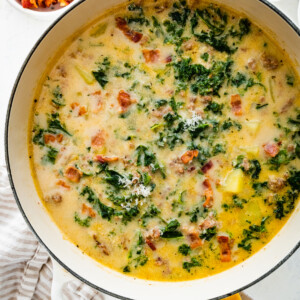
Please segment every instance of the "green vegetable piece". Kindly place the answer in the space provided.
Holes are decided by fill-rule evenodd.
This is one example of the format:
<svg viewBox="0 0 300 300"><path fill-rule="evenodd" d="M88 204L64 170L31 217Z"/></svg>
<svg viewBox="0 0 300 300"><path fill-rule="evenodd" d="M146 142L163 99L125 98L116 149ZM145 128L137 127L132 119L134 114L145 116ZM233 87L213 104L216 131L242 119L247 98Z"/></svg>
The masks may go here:
<svg viewBox="0 0 300 300"><path fill-rule="evenodd" d="M55 164L56 159L57 155L59 152L58 150L50 146L46 146L48 147L47 154L42 157L42 162L47 163Z"/></svg>
<svg viewBox="0 0 300 300"><path fill-rule="evenodd" d="M273 82L272 77L269 77L268 84L269 82L269 89L272 101L275 103L275 99L273 86Z"/></svg>
<svg viewBox="0 0 300 300"><path fill-rule="evenodd" d="M150 127L151 130L156 131L158 131L156 130L164 126L162 123L158 124L160 123L156 124L155 124Z"/></svg>
<svg viewBox="0 0 300 300"><path fill-rule="evenodd" d="M52 92L52 94L54 98L51 100L53 104L54 104L59 107L64 106L65 106L65 101L62 94L60 86L56 86Z"/></svg>
<svg viewBox="0 0 300 300"><path fill-rule="evenodd" d="M209 111L210 111L217 115L222 115L222 110L224 106L224 104L219 104L213 101L211 102L205 107L204 111L208 112Z"/></svg>
<svg viewBox="0 0 300 300"><path fill-rule="evenodd" d="M290 172L290 176L287 181L294 191L299 191L300 193L300 171L291 170Z"/></svg>
<svg viewBox="0 0 300 300"><path fill-rule="evenodd" d="M38 129L35 134L33 138L33 143L37 145L43 146L45 145L44 140L44 130L42 129Z"/></svg>
<svg viewBox="0 0 300 300"><path fill-rule="evenodd" d="M286 81L287 85L294 86L295 77L292 75L287 74L286 77Z"/></svg>
<svg viewBox="0 0 300 300"><path fill-rule="evenodd" d="M256 109L258 110L269 105L270 104L267 103L263 104L256 104Z"/></svg>
<svg viewBox="0 0 300 300"><path fill-rule="evenodd" d="M200 236L201 239L205 239L205 240L209 241L217 234L217 230L216 226L209 228L204 231Z"/></svg>
<svg viewBox="0 0 300 300"><path fill-rule="evenodd" d="M124 273L130 273L131 271L130 267L128 265L124 267L123 270Z"/></svg>
<svg viewBox="0 0 300 300"><path fill-rule="evenodd" d="M183 236L183 234L179 231L177 229L180 225L180 224L177 219L173 219L167 224L165 228L162 229L162 232L161 237L164 238L178 238Z"/></svg>
<svg viewBox="0 0 300 300"><path fill-rule="evenodd" d="M110 62L108 58L109 57L105 57L102 62L102 63L99 64L99 67L97 71L92 71L92 73L95 78L102 88L106 88L105 87L108 82L108 78L107 74L109 70L110 64Z"/></svg>
<svg viewBox="0 0 300 300"><path fill-rule="evenodd" d="M238 245L239 248L243 248L245 250L249 252L251 252L252 248L252 240L259 240L261 235L261 233L263 233L267 231L265 225L266 225L266 221L270 218L268 216L262 218L260 225L250 225L248 229L244 229L243 232L244 238Z"/></svg>
<svg viewBox="0 0 300 300"><path fill-rule="evenodd" d="M63 126L58 118L60 114L56 113L55 114L51 114L51 118L48 119L48 127L49 131L53 131L55 132L60 131L70 136L72 136L67 130L64 124Z"/></svg>
<svg viewBox="0 0 300 300"><path fill-rule="evenodd" d="M166 105L168 102L167 100L163 99L159 100L158 99L155 103L155 107L159 108Z"/></svg>
<svg viewBox="0 0 300 300"><path fill-rule="evenodd" d="M281 165L286 165L291 161L293 157L289 156L289 155L286 150L280 150L278 154L274 157L270 158L267 163L270 165L270 170L274 170L278 171Z"/></svg>
<svg viewBox="0 0 300 300"><path fill-rule="evenodd" d="M126 183L127 179L126 177L113 170L105 170L105 175L104 180L108 183L112 185L117 188L124 188L126 187Z"/></svg>
<svg viewBox="0 0 300 300"><path fill-rule="evenodd" d="M137 166L150 166L153 172L158 171L160 172L163 178L167 177L166 176L166 175L163 168L159 163L154 153L151 152L147 147L143 145L139 145L136 149L137 161Z"/></svg>
<svg viewBox="0 0 300 300"><path fill-rule="evenodd" d="M192 257L190 261L188 262L183 262L183 269L187 270L189 273L191 270L191 268L196 267L201 267L202 265L201 261L195 257Z"/></svg>
<svg viewBox="0 0 300 300"><path fill-rule="evenodd" d="M94 83L95 79L93 75L92 75L88 72L84 70L84 69L77 65L76 64L75 68L78 73L85 82L90 85Z"/></svg>
<svg viewBox="0 0 300 300"><path fill-rule="evenodd" d="M74 221L78 224L83 227L89 227L90 225L90 223L92 219L91 217L86 217L88 218L82 219L80 218L77 212L75 212L74 217Z"/></svg>
<svg viewBox="0 0 300 300"><path fill-rule="evenodd" d="M204 53L200 56L205 62L207 62L209 58L209 54L206 52Z"/></svg>
<svg viewBox="0 0 300 300"><path fill-rule="evenodd" d="M92 37L96 38L104 34L107 28L108 24L106 23L99 23L101 24L97 24L94 28L93 27L89 34Z"/></svg>
<svg viewBox="0 0 300 300"><path fill-rule="evenodd" d="M147 224L147 220L151 218L157 217L161 212L160 211L157 207L152 204L142 216L141 218L142 220L142 225L144 228Z"/></svg>
<svg viewBox="0 0 300 300"><path fill-rule="evenodd" d="M93 207L103 219L111 220L112 216L116 214L115 209L109 207L102 203L91 188L87 186L85 186L81 192L80 195L85 196L87 195L87 201L92 204L93 204Z"/></svg>
<svg viewBox="0 0 300 300"><path fill-rule="evenodd" d="M184 256L188 256L186 255L190 254L191 250L191 247L190 246L186 244L183 244L178 247L178 252L182 254Z"/></svg>

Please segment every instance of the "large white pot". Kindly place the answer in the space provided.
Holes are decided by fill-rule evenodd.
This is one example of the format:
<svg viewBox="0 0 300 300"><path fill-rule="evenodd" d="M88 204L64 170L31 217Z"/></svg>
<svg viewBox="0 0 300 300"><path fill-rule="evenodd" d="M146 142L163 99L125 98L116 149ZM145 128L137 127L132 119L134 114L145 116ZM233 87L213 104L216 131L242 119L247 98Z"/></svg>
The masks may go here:
<svg viewBox="0 0 300 300"><path fill-rule="evenodd" d="M38 197L30 172L27 144L27 138L28 122L36 84L45 70L47 63L67 38L84 25L98 16L105 10L124 1L120 0L101 1L97 0L82 0L77 3L65 14L52 24L39 40L30 53L21 69L13 90L8 108L5 139L7 165L11 184L16 200L23 215L28 224L41 242L45 245L52 257L56 260L66 269L81 280L99 290L122 299L181 299L218 299L224 296L248 287L269 274L280 265L298 248L300 239L300 217L299 204L286 224L273 240L257 253L244 262L224 272L204 279L182 282L158 282L135 279L109 269L103 266L81 252L75 245L64 239L61 232L51 220ZM292 22L272 5L263 0L223 0L224 4L236 10L246 13L249 18L267 31L274 34L275 38L290 55L299 71L300 53L300 32Z"/></svg>

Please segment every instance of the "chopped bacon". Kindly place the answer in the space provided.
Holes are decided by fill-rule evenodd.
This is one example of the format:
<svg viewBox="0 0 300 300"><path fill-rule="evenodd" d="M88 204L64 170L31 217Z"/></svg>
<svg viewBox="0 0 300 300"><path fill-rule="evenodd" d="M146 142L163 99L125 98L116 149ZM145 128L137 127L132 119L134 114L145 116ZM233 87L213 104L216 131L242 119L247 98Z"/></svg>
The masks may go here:
<svg viewBox="0 0 300 300"><path fill-rule="evenodd" d="M121 90L120 92L119 90L118 99L117 97L118 102L121 107L122 112L125 112L128 108L133 102L131 99L130 95L123 90Z"/></svg>
<svg viewBox="0 0 300 300"><path fill-rule="evenodd" d="M275 157L279 152L279 146L275 143L270 142L268 143L263 145L263 148L266 154L272 157Z"/></svg>
<svg viewBox="0 0 300 300"><path fill-rule="evenodd" d="M208 178L203 181L204 190L205 202L203 203L203 207L207 208L212 206L213 204L213 192L211 184Z"/></svg>
<svg viewBox="0 0 300 300"><path fill-rule="evenodd" d="M145 35L144 34L140 42L141 47L142 46L146 45L149 41L149 36Z"/></svg>
<svg viewBox="0 0 300 300"><path fill-rule="evenodd" d="M203 167L201 169L201 170L204 174L208 172L213 166L213 165L212 161L207 162L204 166L203 164Z"/></svg>
<svg viewBox="0 0 300 300"><path fill-rule="evenodd" d="M103 109L103 103L101 94L101 90L99 90L95 92L90 94L95 101L96 105L94 106L93 113L97 113Z"/></svg>
<svg viewBox="0 0 300 300"><path fill-rule="evenodd" d="M44 140L45 144L49 144L51 142L55 142L56 138L55 139L55 135L49 134L45 134L44 136Z"/></svg>
<svg viewBox="0 0 300 300"><path fill-rule="evenodd" d="M143 55L145 59L146 63L154 63L158 61L159 57L159 50L151 50L146 49L142 50Z"/></svg>
<svg viewBox="0 0 300 300"><path fill-rule="evenodd" d="M145 240L147 244L150 248L151 250L155 251L156 249L156 247L152 241L152 240L147 238L146 240Z"/></svg>
<svg viewBox="0 0 300 300"><path fill-rule="evenodd" d="M159 239L161 234L160 230L156 227L155 227L150 230L151 231L146 232L145 236L145 240L148 246L154 251L156 250L156 245L155 247L154 241L158 240Z"/></svg>
<svg viewBox="0 0 300 300"><path fill-rule="evenodd" d="M67 178L72 182L76 182L77 184L80 180L83 174L81 171L76 168L72 166L70 166L65 170L65 174L64 174L66 178Z"/></svg>
<svg viewBox="0 0 300 300"><path fill-rule="evenodd" d="M242 103L240 95L236 94L235 95L231 95L231 104L233 113L237 116L241 116L242 114Z"/></svg>
<svg viewBox="0 0 300 300"><path fill-rule="evenodd" d="M198 233L196 232L192 232L188 235L191 242L190 243L190 245L191 249L195 249L202 246L203 245L203 241L200 238Z"/></svg>
<svg viewBox="0 0 300 300"><path fill-rule="evenodd" d="M90 94L90 95L99 96L101 95L101 90L99 90L95 91L95 92Z"/></svg>
<svg viewBox="0 0 300 300"><path fill-rule="evenodd" d="M70 187L65 181L61 180L59 180L56 184L63 187L67 189L70 189Z"/></svg>
<svg viewBox="0 0 300 300"><path fill-rule="evenodd" d="M186 236L189 241L190 247L193 249L197 248L203 245L203 241L200 239L199 234L200 233L198 228L195 226L183 226L182 230L185 236Z"/></svg>
<svg viewBox="0 0 300 300"><path fill-rule="evenodd" d="M189 150L185 152L181 157L181 161L185 164L186 164L193 160L193 158L198 156L198 150Z"/></svg>
<svg viewBox="0 0 300 300"><path fill-rule="evenodd" d="M83 214L87 214L89 216L93 218L96 217L96 214L94 210L90 207L83 203L82 206L82 212Z"/></svg>
<svg viewBox="0 0 300 300"><path fill-rule="evenodd" d="M116 20L116 24L117 28L121 30L125 36L133 42L136 43L140 41L142 39L143 35L142 33L138 32L135 31L130 29L125 19L121 18L122 17L118 17L114 20Z"/></svg>
<svg viewBox="0 0 300 300"><path fill-rule="evenodd" d="M59 143L61 143L63 139L63 134L59 134L55 135L51 134L45 134L44 136L44 140L45 144L48 144L52 142L52 143L56 141Z"/></svg>
<svg viewBox="0 0 300 300"><path fill-rule="evenodd" d="M159 238L161 234L161 233L159 229L160 228L155 227L153 228L149 231L146 234L146 238L155 240L159 239Z"/></svg>
<svg viewBox="0 0 300 300"><path fill-rule="evenodd" d="M103 145L105 141L103 131L100 130L96 135L92 137L91 141L91 145L94 147L98 147Z"/></svg>
<svg viewBox="0 0 300 300"><path fill-rule="evenodd" d="M56 141L59 143L61 143L63 139L63 134L57 134L56 137Z"/></svg>
<svg viewBox="0 0 300 300"><path fill-rule="evenodd" d="M230 262L231 260L231 251L230 247L229 238L226 236L218 236L217 239L219 243L221 252L221 261L224 262Z"/></svg>
<svg viewBox="0 0 300 300"><path fill-rule="evenodd" d="M87 113L87 110L85 106L80 106L78 114L80 116L85 115L83 114Z"/></svg>
<svg viewBox="0 0 300 300"><path fill-rule="evenodd" d="M172 58L173 60L172 55L170 55L165 58L165 62L168 63L172 62Z"/></svg>
<svg viewBox="0 0 300 300"><path fill-rule="evenodd" d="M119 158L117 157L108 157L100 155L97 155L95 158L95 160L101 163L112 162L118 161Z"/></svg>
<svg viewBox="0 0 300 300"><path fill-rule="evenodd" d="M80 103L74 102L72 103L70 104L72 105L70 105L73 110L80 105L78 104Z"/></svg>
<svg viewBox="0 0 300 300"><path fill-rule="evenodd" d="M80 116L84 115L87 111L86 107L84 106L80 106L79 103L75 102L74 101L71 105L71 107L73 110L77 108L78 107L79 107L78 110L78 115Z"/></svg>

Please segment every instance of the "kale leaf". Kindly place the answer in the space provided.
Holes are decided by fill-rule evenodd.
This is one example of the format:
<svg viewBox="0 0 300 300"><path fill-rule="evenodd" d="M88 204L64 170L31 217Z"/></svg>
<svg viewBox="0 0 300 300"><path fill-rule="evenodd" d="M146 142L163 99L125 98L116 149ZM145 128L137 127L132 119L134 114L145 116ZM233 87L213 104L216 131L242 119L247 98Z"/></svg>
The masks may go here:
<svg viewBox="0 0 300 300"><path fill-rule="evenodd" d="M104 179L106 182L119 189L127 187L126 186L127 178L116 171L107 169L106 171L105 169L105 175Z"/></svg>
<svg viewBox="0 0 300 300"><path fill-rule="evenodd" d="M79 224L79 225L85 227L89 227L90 225L90 223L92 219L89 215L87 218L83 219L80 218L77 212L75 212L74 217L74 221Z"/></svg>
<svg viewBox="0 0 300 300"><path fill-rule="evenodd" d="M269 218L270 217L263 217L261 221L260 225L250 225L248 229L244 229L243 232L244 239L243 237L243 239L238 245L239 248L243 248L245 250L249 252L251 252L252 248L252 240L259 240L261 236L262 233L266 232L266 226L265 228L266 222Z"/></svg>
<svg viewBox="0 0 300 300"><path fill-rule="evenodd" d="M48 131L51 132L56 133L58 131L62 132L70 136L72 135L67 131L67 130L65 125L61 124L60 120L58 119L59 115L58 113L54 113L53 115L52 113L50 118L48 118Z"/></svg>
<svg viewBox="0 0 300 300"><path fill-rule="evenodd" d="M160 210L155 206L152 204L142 216L141 218L142 222L142 226L145 227L147 224L147 220L151 218L153 218L159 215L160 214Z"/></svg>
<svg viewBox="0 0 300 300"><path fill-rule="evenodd" d="M158 171L160 172L163 178L166 178L166 173L165 175L164 169L159 163L157 160L156 155L149 150L149 148L143 145L139 145L136 149L137 159L137 166L150 166L153 172Z"/></svg>
<svg viewBox="0 0 300 300"><path fill-rule="evenodd" d="M189 245L185 244L181 244L178 248L178 252L182 254L183 256L187 256L191 251L191 247Z"/></svg>
<svg viewBox="0 0 300 300"><path fill-rule="evenodd" d="M177 230L180 225L179 221L177 219L173 219L167 224L165 228L162 229L162 232L161 237L164 238L176 238L181 237L184 235L179 231Z"/></svg>
<svg viewBox="0 0 300 300"><path fill-rule="evenodd" d="M192 257L190 261L183 262L183 269L188 270L186 271L190 272L191 268L195 267L199 267L202 266L200 259L195 258L197 257Z"/></svg>
<svg viewBox="0 0 300 300"><path fill-rule="evenodd" d="M55 164L56 159L57 155L59 152L58 150L50 146L47 146L48 149L46 155L45 154L42 158L42 160L44 163L48 163Z"/></svg>
<svg viewBox="0 0 300 300"><path fill-rule="evenodd" d="M52 94L54 98L51 100L53 104L54 104L59 107L61 106L65 106L65 99L63 98L63 94L62 94L60 86L57 85L52 92Z"/></svg>
<svg viewBox="0 0 300 300"><path fill-rule="evenodd" d="M204 231L204 232L200 234L200 238L209 241L217 234L217 230L216 226L209 228Z"/></svg>
<svg viewBox="0 0 300 300"><path fill-rule="evenodd" d="M108 58L109 57L105 57L102 62L103 63L100 63L97 71L92 71L92 73L94 77L101 86L102 88L106 88L105 87L108 82L108 78L107 73L109 69L110 63L110 62Z"/></svg>

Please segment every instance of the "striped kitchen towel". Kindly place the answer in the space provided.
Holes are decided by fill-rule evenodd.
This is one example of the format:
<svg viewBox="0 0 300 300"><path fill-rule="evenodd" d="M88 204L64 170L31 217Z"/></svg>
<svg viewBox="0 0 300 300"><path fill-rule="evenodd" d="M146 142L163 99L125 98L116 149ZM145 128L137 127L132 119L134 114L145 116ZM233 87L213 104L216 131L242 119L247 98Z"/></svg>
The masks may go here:
<svg viewBox="0 0 300 300"><path fill-rule="evenodd" d="M37 240L33 234L29 229L17 207L11 191L5 167L0 166L0 300L13 299L21 300L32 299L51 299L52 267L51 259L45 249ZM93 299L94 300L104 299L104 296L95 290L89 287L78 280L73 280L64 285L62 292L62 299L83 300Z"/></svg>

